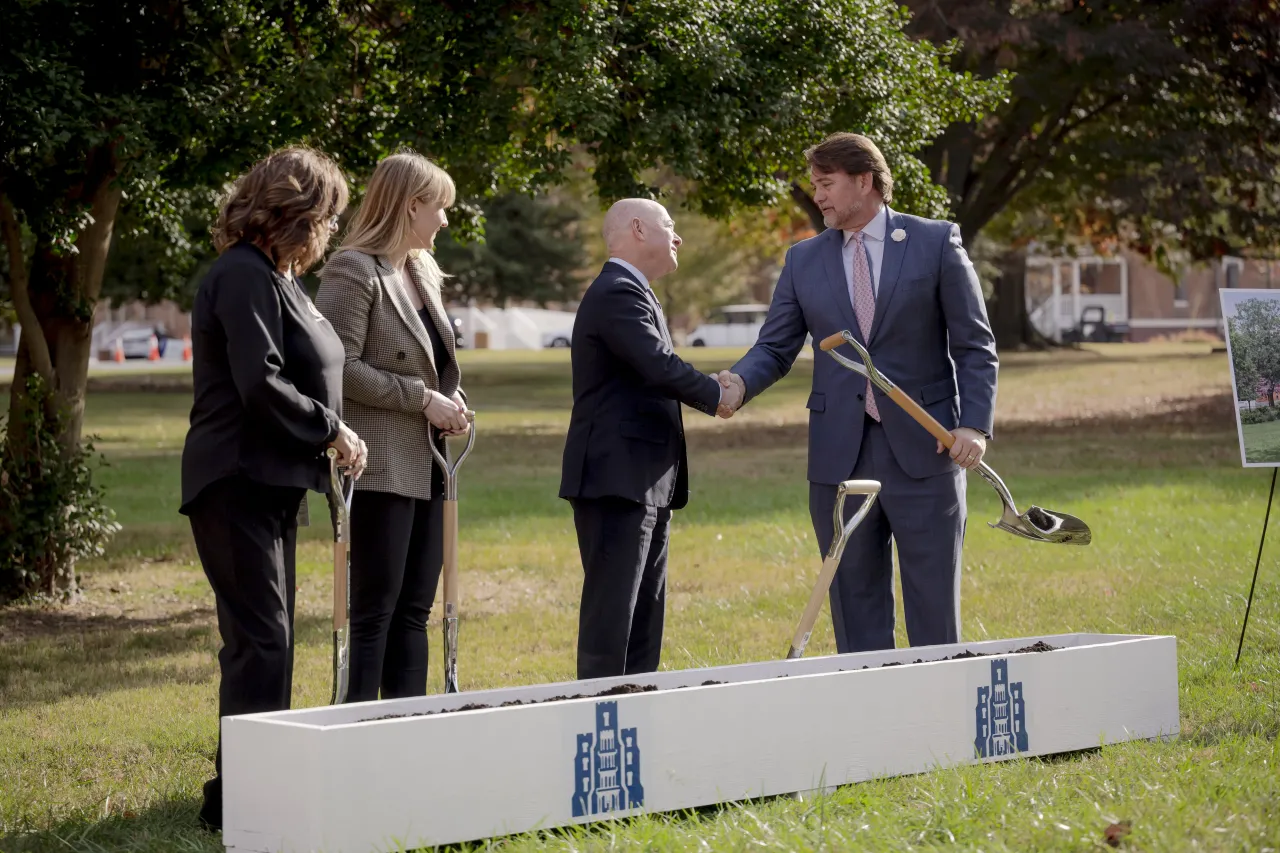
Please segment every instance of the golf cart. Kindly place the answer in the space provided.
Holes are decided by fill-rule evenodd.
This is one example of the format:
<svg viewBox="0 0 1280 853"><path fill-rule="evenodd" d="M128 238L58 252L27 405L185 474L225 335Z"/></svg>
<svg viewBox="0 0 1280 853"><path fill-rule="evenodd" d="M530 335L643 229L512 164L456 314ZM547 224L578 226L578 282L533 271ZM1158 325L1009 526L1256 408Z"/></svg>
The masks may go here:
<svg viewBox="0 0 1280 853"><path fill-rule="evenodd" d="M1086 306L1081 313L1080 320L1074 328L1066 330L1062 333L1062 342L1067 343L1096 342L1123 342L1127 337L1129 329L1128 323L1118 323L1108 322L1104 308L1100 306Z"/></svg>

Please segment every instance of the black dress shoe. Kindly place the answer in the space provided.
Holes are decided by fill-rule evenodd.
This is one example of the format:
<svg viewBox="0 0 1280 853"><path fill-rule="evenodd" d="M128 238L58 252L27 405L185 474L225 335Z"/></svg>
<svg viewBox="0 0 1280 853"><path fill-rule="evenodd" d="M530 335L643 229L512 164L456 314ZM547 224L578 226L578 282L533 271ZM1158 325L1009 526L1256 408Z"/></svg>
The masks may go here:
<svg viewBox="0 0 1280 853"><path fill-rule="evenodd" d="M201 827L210 832L216 833L222 830L223 809L221 779L219 778L207 781L204 786L204 800L198 816L198 820Z"/></svg>

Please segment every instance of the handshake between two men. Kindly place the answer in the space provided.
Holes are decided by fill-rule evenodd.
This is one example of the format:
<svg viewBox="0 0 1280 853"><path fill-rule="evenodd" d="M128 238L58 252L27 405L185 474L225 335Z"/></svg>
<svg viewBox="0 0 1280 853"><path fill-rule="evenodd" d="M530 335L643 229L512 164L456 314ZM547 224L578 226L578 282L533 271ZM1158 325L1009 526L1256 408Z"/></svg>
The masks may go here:
<svg viewBox="0 0 1280 853"><path fill-rule="evenodd" d="M717 373L708 374L718 381L723 390L720 402L717 408L717 416L728 420L745 402L746 388L745 383L741 377L728 370L723 370Z"/></svg>

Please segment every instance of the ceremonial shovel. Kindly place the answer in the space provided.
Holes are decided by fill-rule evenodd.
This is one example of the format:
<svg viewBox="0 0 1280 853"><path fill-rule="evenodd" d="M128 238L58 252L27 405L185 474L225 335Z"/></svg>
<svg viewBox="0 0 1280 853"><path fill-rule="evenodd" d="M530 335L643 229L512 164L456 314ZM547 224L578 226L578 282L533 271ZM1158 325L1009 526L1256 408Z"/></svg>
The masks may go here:
<svg viewBox="0 0 1280 853"><path fill-rule="evenodd" d="M1087 545L1091 540L1091 531L1083 521L1069 514L1045 509L1032 505L1027 512L1020 514L1007 487L1001 479L984 461L977 466L977 473L993 487L1002 501L1003 509L1000 519L990 526L1030 540L1053 543ZM949 450L956 438L920 405L874 367L866 349L847 330L832 335L822 340L819 346L843 366L867 378L882 390L896 403ZM849 343L862 359L862 365L834 351L843 343Z"/></svg>
<svg viewBox="0 0 1280 853"><path fill-rule="evenodd" d="M446 693L458 693L457 667L458 605L457 553L458 537L457 472L472 448L475 435L474 412L466 411L466 418L471 425L464 450L453 465L449 464L447 440L441 435L441 442L444 446L444 454L431 442L431 450L444 475L444 496L443 517L444 537L442 582L443 586L444 612L443 622L445 674L444 681Z"/></svg>
<svg viewBox="0 0 1280 853"><path fill-rule="evenodd" d="M786 659L794 659L802 657L848 541L851 535L864 519L876 501L880 488L880 482L872 480L849 480L839 484L833 515L833 537L807 605L804 610ZM861 506L846 523L843 512L845 500L849 494L867 495Z"/></svg>
<svg viewBox="0 0 1280 853"><path fill-rule="evenodd" d="M345 703L349 685L350 657L349 605L350 567L350 508L354 484L354 480L344 475L338 464L338 450L329 447L327 454L330 461L330 491L328 498L334 534L333 580L333 689L330 705Z"/></svg>

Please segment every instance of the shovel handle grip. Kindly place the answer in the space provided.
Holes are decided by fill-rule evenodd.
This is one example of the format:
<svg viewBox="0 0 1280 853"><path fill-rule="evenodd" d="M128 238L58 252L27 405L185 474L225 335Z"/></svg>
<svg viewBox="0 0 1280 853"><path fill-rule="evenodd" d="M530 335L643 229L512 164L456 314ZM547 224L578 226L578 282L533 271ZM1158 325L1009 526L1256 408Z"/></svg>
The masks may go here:
<svg viewBox="0 0 1280 853"><path fill-rule="evenodd" d="M843 332L838 332L823 339L819 344L820 349L824 351L829 351L843 344L844 342Z"/></svg>
<svg viewBox="0 0 1280 853"><path fill-rule="evenodd" d="M446 500L457 500L457 477L458 471L472 449L475 439L474 411L468 409L464 412L464 416L470 425L465 446L458 458L450 463L447 445L447 439L443 430L432 426L433 433L441 445L437 448L437 441L433 440L428 442L430 450L436 462L440 467L444 477L445 492L444 496Z"/></svg>
<svg viewBox="0 0 1280 853"><path fill-rule="evenodd" d="M838 493L862 495L876 494L880 491L881 485L879 481L873 480L848 480L841 483L838 487Z"/></svg>

